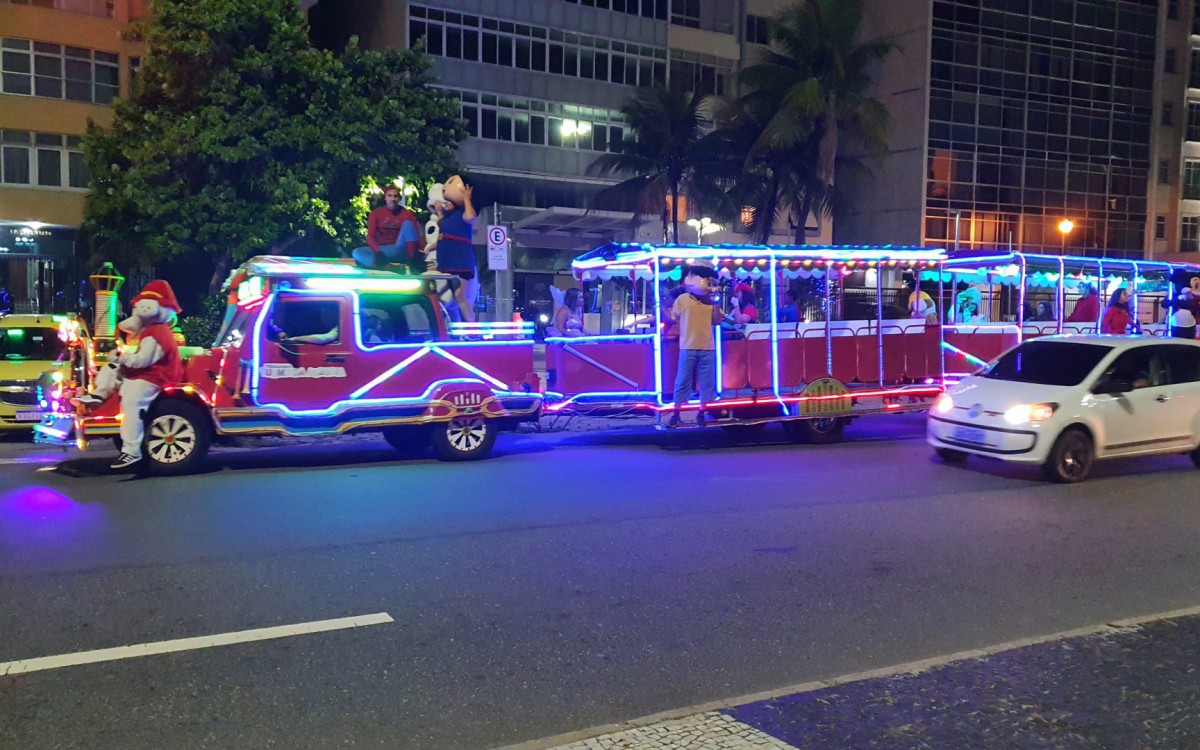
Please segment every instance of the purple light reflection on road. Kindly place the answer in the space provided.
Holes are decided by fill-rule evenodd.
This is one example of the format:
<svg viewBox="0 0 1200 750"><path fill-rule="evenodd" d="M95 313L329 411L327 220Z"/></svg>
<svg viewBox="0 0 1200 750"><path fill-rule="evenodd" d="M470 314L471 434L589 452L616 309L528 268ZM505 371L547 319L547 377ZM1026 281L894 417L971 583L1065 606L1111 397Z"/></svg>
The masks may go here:
<svg viewBox="0 0 1200 750"><path fill-rule="evenodd" d="M71 546L107 526L107 514L104 505L78 502L50 488L34 485L11 491L0 495L0 547L7 549L50 549Z"/></svg>

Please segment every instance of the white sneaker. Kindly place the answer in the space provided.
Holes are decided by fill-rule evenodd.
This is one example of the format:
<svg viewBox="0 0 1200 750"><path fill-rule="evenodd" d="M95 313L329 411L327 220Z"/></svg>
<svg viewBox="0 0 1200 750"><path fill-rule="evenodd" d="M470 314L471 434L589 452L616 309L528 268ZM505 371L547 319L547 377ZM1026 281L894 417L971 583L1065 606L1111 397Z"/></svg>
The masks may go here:
<svg viewBox="0 0 1200 750"><path fill-rule="evenodd" d="M102 404L107 400L93 394L88 393L76 398L71 399L72 403L82 404L88 406L97 406Z"/></svg>
<svg viewBox="0 0 1200 750"><path fill-rule="evenodd" d="M117 470L126 469L138 465L143 459L139 456L136 457L126 453L122 452L114 463L110 464L110 469Z"/></svg>

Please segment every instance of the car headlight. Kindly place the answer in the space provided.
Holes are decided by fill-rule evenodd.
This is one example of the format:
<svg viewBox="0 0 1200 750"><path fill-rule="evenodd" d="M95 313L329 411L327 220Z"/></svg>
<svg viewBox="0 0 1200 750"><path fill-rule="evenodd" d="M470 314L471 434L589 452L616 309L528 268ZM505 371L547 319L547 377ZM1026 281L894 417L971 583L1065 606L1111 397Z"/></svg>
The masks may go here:
<svg viewBox="0 0 1200 750"><path fill-rule="evenodd" d="M1014 425L1023 424L1029 422L1035 422L1044 421L1051 418L1058 407L1058 403L1040 403L1036 404L1019 404L1008 409L1004 414L1004 418L1007 423Z"/></svg>
<svg viewBox="0 0 1200 750"><path fill-rule="evenodd" d="M948 414L954 407L954 403L952 397L948 394L943 392L937 396L931 409L936 413L941 414Z"/></svg>

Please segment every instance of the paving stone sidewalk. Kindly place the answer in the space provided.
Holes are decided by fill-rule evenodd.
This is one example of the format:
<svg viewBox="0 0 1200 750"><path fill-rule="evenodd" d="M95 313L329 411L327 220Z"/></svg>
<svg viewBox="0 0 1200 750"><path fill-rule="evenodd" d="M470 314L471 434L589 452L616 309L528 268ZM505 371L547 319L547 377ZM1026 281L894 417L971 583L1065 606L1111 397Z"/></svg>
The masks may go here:
<svg viewBox="0 0 1200 750"><path fill-rule="evenodd" d="M1141 623L1119 623L1091 632L938 664L910 665L910 670L819 686L796 693L647 724L554 746L556 750L747 750L760 748L810 750L1127 750L1200 748L1200 616L1190 611L1187 615ZM550 746L527 743L527 748Z"/></svg>

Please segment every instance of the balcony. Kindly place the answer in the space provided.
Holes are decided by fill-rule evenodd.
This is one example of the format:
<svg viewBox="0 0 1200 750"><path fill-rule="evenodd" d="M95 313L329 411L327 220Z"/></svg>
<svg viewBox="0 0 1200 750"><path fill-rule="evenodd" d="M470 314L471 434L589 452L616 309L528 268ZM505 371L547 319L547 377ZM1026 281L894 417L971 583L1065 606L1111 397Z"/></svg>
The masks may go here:
<svg viewBox="0 0 1200 750"><path fill-rule="evenodd" d="M0 0L0 3L7 3L19 5L26 5L103 18L114 18L116 14L116 0Z"/></svg>

